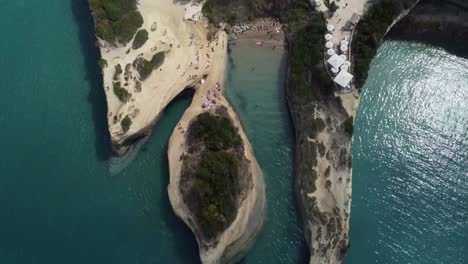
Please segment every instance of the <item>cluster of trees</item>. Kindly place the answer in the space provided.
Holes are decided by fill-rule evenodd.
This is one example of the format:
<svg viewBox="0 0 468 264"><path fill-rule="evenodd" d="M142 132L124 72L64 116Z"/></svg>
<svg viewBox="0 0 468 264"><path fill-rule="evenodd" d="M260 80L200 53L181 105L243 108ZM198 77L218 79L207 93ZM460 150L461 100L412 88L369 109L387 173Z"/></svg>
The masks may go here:
<svg viewBox="0 0 468 264"><path fill-rule="evenodd" d="M124 133L126 133L129 129L132 123L132 120L131 119L127 114L124 119L121 120L121 126Z"/></svg>
<svg viewBox="0 0 468 264"><path fill-rule="evenodd" d="M305 0L296 0L290 6L283 17L283 19L287 24L288 33L291 39L290 76L290 89L294 89L294 93L290 93L298 100L306 103L313 99L326 98L333 96L334 86L330 77L327 73L324 64L324 49L325 41L323 37L326 29L324 19L319 13L315 12L309 1Z"/></svg>
<svg viewBox="0 0 468 264"><path fill-rule="evenodd" d="M141 57L137 58L133 63L133 65L136 69L140 75L140 79L143 80L147 78L152 72L152 71L156 69L162 65L165 59L165 52L162 51L155 54L150 61L148 61Z"/></svg>
<svg viewBox="0 0 468 264"><path fill-rule="evenodd" d="M194 171L186 170L182 173L188 173L192 175L184 175L194 179L194 183L189 192L188 196L194 198L190 200L195 204L195 216L205 238L212 239L218 234L227 228L234 219L237 211L237 203L240 192L239 179L239 162L236 149L241 146L241 139L228 117L224 116L218 116L205 112L197 117L191 124L188 130L188 143L191 148L189 152L194 153L201 150L201 160Z"/></svg>
<svg viewBox="0 0 468 264"><path fill-rule="evenodd" d="M126 89L121 86L121 82L113 82L113 91L120 101L124 103L128 101L130 99L131 95Z"/></svg>
<svg viewBox="0 0 468 264"><path fill-rule="evenodd" d="M287 8L289 3L293 2L295 0L207 0L203 7L203 12L214 24L218 24L220 22L226 22L232 25L239 21L243 21L257 17L268 16L280 16L283 11Z"/></svg>
<svg viewBox="0 0 468 264"><path fill-rule="evenodd" d="M88 0L90 8L94 18L96 35L100 38L114 45L119 43L124 44L128 43L133 37L138 29L143 23L143 19L137 8L137 0Z"/></svg>
<svg viewBox="0 0 468 264"><path fill-rule="evenodd" d="M139 30L136 34L134 40L132 44L132 48L135 49L137 49L144 45L148 39L148 31L143 29L144 30Z"/></svg>
<svg viewBox="0 0 468 264"><path fill-rule="evenodd" d="M403 10L408 8L415 3L416 0L383 0L373 5L372 5L362 18L356 27L355 35L353 40L352 51L354 59L354 66L355 82L357 89L361 89L367 78L371 61L375 56L380 45L386 33L388 28Z"/></svg>

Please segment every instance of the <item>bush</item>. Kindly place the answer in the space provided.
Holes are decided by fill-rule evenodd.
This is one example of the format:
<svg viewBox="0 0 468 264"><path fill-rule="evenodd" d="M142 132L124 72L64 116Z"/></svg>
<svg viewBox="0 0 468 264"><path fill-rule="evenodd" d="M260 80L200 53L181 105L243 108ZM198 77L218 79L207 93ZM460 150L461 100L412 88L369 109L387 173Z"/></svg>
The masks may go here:
<svg viewBox="0 0 468 264"><path fill-rule="evenodd" d="M219 151L237 147L241 145L241 140L237 132L237 130L232 124L230 118L223 116L215 116L206 112L199 115L191 125L188 131L188 140L189 144L199 142L203 142L206 148L212 151Z"/></svg>
<svg viewBox="0 0 468 264"><path fill-rule="evenodd" d="M148 39L148 33L147 31L143 29L144 30L140 30L136 33L135 38L133 42L132 47L133 49L137 49L144 45Z"/></svg>
<svg viewBox="0 0 468 264"><path fill-rule="evenodd" d="M99 66L101 69L101 70L107 67L107 61L104 59L100 58L98 62Z"/></svg>
<svg viewBox="0 0 468 264"><path fill-rule="evenodd" d="M234 219L236 211L236 207L237 197L240 191L238 180L238 167L237 160L234 154L230 152L216 152L208 151L203 154L202 159L196 171L196 181L191 191L199 202L200 204L199 218L202 229L206 237L211 238L226 228Z"/></svg>
<svg viewBox="0 0 468 264"><path fill-rule="evenodd" d="M122 129L125 134L129 129L132 124L132 120L131 119L127 114L123 120L122 118L121 125Z"/></svg>
<svg viewBox="0 0 468 264"><path fill-rule="evenodd" d="M165 53L163 52L159 52L154 55L150 61L148 61L141 57L136 59L133 63L134 66L137 70L139 73L141 81L142 80L146 79L152 72L154 70L161 66L163 64L165 57Z"/></svg>
<svg viewBox="0 0 468 264"><path fill-rule="evenodd" d="M116 82L118 80L122 72L122 69L120 64L118 64L115 66L115 70L113 78Z"/></svg>
<svg viewBox="0 0 468 264"><path fill-rule="evenodd" d="M124 44L128 43L133 37L137 30L143 23L143 19L137 8L137 4L136 0L89 0L88 2L94 18L96 35L100 38L114 45L119 43Z"/></svg>
<svg viewBox="0 0 468 264"><path fill-rule="evenodd" d="M119 82L113 82L113 89L114 93L118 98L121 102L125 103L130 99L131 95L125 88L121 87L121 83Z"/></svg>

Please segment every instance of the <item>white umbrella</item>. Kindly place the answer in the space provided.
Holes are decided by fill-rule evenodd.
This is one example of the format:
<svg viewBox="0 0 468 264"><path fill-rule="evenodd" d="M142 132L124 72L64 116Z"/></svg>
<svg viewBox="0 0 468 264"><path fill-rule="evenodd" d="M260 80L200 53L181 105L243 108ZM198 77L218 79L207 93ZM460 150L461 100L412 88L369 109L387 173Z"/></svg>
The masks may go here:
<svg viewBox="0 0 468 264"><path fill-rule="evenodd" d="M327 52L328 55L331 56L335 54L335 51L332 49L328 49Z"/></svg>
<svg viewBox="0 0 468 264"><path fill-rule="evenodd" d="M330 34L326 34L325 37L326 40L331 40L332 39L332 35Z"/></svg>
<svg viewBox="0 0 468 264"><path fill-rule="evenodd" d="M341 46L348 46L349 44L349 42L345 40L342 40L341 42Z"/></svg>
<svg viewBox="0 0 468 264"><path fill-rule="evenodd" d="M339 70L338 69L333 67L331 70L334 74L335 72L335 74L339 72Z"/></svg>
<svg viewBox="0 0 468 264"><path fill-rule="evenodd" d="M346 55L342 54L341 53L340 58L342 58L344 62L346 59Z"/></svg>
<svg viewBox="0 0 468 264"><path fill-rule="evenodd" d="M345 61L343 64L347 66L349 68L351 66L351 62L349 61Z"/></svg>
<svg viewBox="0 0 468 264"><path fill-rule="evenodd" d="M348 50L348 47L346 46L342 46L341 45L340 50L344 52Z"/></svg>
<svg viewBox="0 0 468 264"><path fill-rule="evenodd" d="M328 31L332 31L336 28L332 25L328 25L327 28Z"/></svg>
<svg viewBox="0 0 468 264"><path fill-rule="evenodd" d="M325 47L329 49L333 47L333 43L330 41L328 41L325 46L327 46Z"/></svg>
<svg viewBox="0 0 468 264"><path fill-rule="evenodd" d="M348 71L349 67L343 64L340 68L342 70Z"/></svg>

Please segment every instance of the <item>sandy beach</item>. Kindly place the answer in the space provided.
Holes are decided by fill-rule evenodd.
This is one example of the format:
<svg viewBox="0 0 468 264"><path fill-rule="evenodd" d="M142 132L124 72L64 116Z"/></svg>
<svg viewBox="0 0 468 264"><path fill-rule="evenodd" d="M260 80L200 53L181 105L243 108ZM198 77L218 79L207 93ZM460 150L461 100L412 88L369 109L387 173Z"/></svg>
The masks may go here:
<svg viewBox="0 0 468 264"><path fill-rule="evenodd" d="M284 33L282 29L282 25L273 18L262 18L254 20L251 24L251 29L244 32L235 36L230 36L229 43L231 45L241 45L256 46L266 48L285 48L285 37ZM258 42L262 42L262 46L255 45Z"/></svg>

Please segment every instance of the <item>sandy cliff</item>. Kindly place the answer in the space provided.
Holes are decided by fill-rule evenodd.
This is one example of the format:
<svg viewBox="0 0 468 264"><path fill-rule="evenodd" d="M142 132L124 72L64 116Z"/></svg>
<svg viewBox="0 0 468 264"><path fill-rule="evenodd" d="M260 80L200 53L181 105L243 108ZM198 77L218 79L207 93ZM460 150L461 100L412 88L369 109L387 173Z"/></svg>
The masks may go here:
<svg viewBox="0 0 468 264"><path fill-rule="evenodd" d="M132 49L132 40L127 45L114 47L103 40L99 40L101 55L108 65L103 68L103 80L108 106L108 126L115 154L120 155L125 154L128 148L138 140L150 133L159 115L172 99L178 95L184 88L192 86L200 80L202 76L210 72L210 67L206 67L210 62L210 58L205 54L212 54L211 47L207 45L208 23L203 21L197 22L189 19L197 19L202 6L193 6L192 4L180 5L171 0L139 0L138 9L144 19L142 28L148 31L148 39L144 45L137 49ZM165 52L165 59L163 64L155 70L146 79L141 80L133 63L136 59L141 57L149 61L157 52ZM122 102L116 95L112 86L118 82L131 95L127 102ZM124 131L120 122L127 116L132 120L128 131ZM120 67L122 74L116 74L116 67Z"/></svg>

